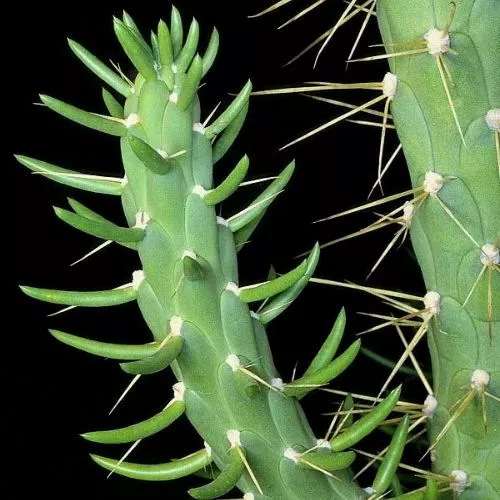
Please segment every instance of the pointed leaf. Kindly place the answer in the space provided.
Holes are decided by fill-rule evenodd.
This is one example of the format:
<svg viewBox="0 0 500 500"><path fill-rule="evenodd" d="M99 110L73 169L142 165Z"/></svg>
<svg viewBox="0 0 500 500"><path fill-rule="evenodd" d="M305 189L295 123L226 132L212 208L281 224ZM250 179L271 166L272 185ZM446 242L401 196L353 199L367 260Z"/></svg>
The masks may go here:
<svg viewBox="0 0 500 500"><path fill-rule="evenodd" d="M185 403L182 401L173 401L163 410L152 417L142 422L122 428L112 430L89 432L81 435L85 440L103 444L122 444L132 442L149 437L165 429L178 419L185 411Z"/></svg>
<svg viewBox="0 0 500 500"><path fill-rule="evenodd" d="M246 176L249 166L249 159L246 154L238 163L232 171L220 185L213 189L207 192L203 199L209 205L215 205L222 202L234 193Z"/></svg>
<svg viewBox="0 0 500 500"><path fill-rule="evenodd" d="M222 114L209 126L205 129L205 135L208 139L212 139L226 128L238 115L248 102L249 100L252 89L252 82L249 80L240 92Z"/></svg>
<svg viewBox="0 0 500 500"><path fill-rule="evenodd" d="M270 185L252 202L248 208L229 219L229 223L231 230L235 233L251 222L255 219L263 215L267 208L288 183L295 169L295 163L293 160ZM235 241L237 237L240 242L242 237L239 237L235 234Z"/></svg>
<svg viewBox="0 0 500 500"><path fill-rule="evenodd" d="M174 59L178 55L182 48L183 40L183 28L182 19L178 10L178 9L172 6L171 14L171 18L170 29Z"/></svg>
<svg viewBox="0 0 500 500"><path fill-rule="evenodd" d="M121 21L115 17L114 22L114 28L117 38L121 45L127 56L138 71L147 81L154 81L157 79L157 75L154 65L154 61L151 52L146 49L139 39L138 35Z"/></svg>
<svg viewBox="0 0 500 500"><path fill-rule="evenodd" d="M119 196L123 193L123 187L121 183L99 178L90 178L79 172L67 169L36 159L21 155L15 155L17 161L34 172L47 173L46 177L58 183L89 192Z"/></svg>
<svg viewBox="0 0 500 500"><path fill-rule="evenodd" d="M129 142L132 149L136 155L147 168L152 172L158 175L163 175L167 173L170 167L168 160L165 158L148 144L140 138L131 135L129 138Z"/></svg>
<svg viewBox="0 0 500 500"><path fill-rule="evenodd" d="M143 240L145 236L145 230L138 228L124 228L108 222L102 222L89 219L64 209L57 207L53 207L57 217L71 226L81 231L101 239L114 241L117 242L136 243Z"/></svg>
<svg viewBox="0 0 500 500"><path fill-rule="evenodd" d="M157 373L168 367L173 360L175 360L181 351L184 344L184 339L180 336L173 336L162 346L158 348L156 353L146 358L140 360L120 364L121 369L129 374L138 375L147 375Z"/></svg>
<svg viewBox="0 0 500 500"><path fill-rule="evenodd" d="M407 413L403 418L399 424L391 440L389 447L377 472L372 488L378 496L386 492L390 486L398 468L404 449L408 435L409 421L409 416Z"/></svg>
<svg viewBox="0 0 500 500"><path fill-rule="evenodd" d="M335 355L343 337L346 321L345 309L342 308L335 322L329 335L313 360L303 375L308 375L313 373L326 366L331 362Z"/></svg>
<svg viewBox="0 0 500 500"><path fill-rule="evenodd" d="M198 47L199 37L199 25L197 21L193 18L187 35L185 44L180 53L176 59L175 63L177 67L177 73L184 73L191 63L196 53Z"/></svg>
<svg viewBox="0 0 500 500"><path fill-rule="evenodd" d="M293 285L279 294L268 303L258 314L259 320L262 324L266 324L278 316L290 306L306 286L315 270L319 260L320 248L317 242L307 259L307 268L304 276Z"/></svg>
<svg viewBox="0 0 500 500"><path fill-rule="evenodd" d="M401 389L397 388L390 393L383 401L367 414L355 422L344 432L333 438L330 442L332 451L342 451L354 445L373 431L391 412L397 403L400 395Z"/></svg>
<svg viewBox="0 0 500 500"><path fill-rule="evenodd" d="M29 296L38 300L61 305L89 307L99 307L121 305L136 300L137 296L137 290L130 285L125 288L101 291L85 292L56 290L21 286L21 290Z"/></svg>
<svg viewBox="0 0 500 500"><path fill-rule="evenodd" d="M81 45L73 40L68 39L69 46L73 52L88 69L119 93L125 97L129 96L131 92L130 86L116 73Z"/></svg>
<svg viewBox="0 0 500 500"><path fill-rule="evenodd" d="M309 469L315 469L319 468L328 472L342 470L348 467L352 464L356 457L355 453L351 451L338 453L312 451L301 455L298 462L301 467Z"/></svg>
<svg viewBox="0 0 500 500"><path fill-rule="evenodd" d="M248 303L266 299L277 294L295 284L299 279L303 277L307 269L307 260L304 260L300 265L287 273L273 280L254 286L242 288L239 295L242 301Z"/></svg>
<svg viewBox="0 0 500 500"><path fill-rule="evenodd" d="M213 164L217 163L226 153L230 148L236 139L243 125L247 115L249 106L247 102L243 107L239 113L217 138L217 139L213 147Z"/></svg>
<svg viewBox="0 0 500 500"><path fill-rule="evenodd" d="M284 393L288 396L293 396L299 399L315 389L328 383L348 368L354 360L359 352L361 341L358 339L338 357L327 365L319 370L311 374L303 376L285 386Z"/></svg>
<svg viewBox="0 0 500 500"><path fill-rule="evenodd" d="M124 108L114 96L107 90L103 86L102 91L102 97L107 110L112 117L119 119L124 119Z"/></svg>
<svg viewBox="0 0 500 500"><path fill-rule="evenodd" d="M158 344L152 343L141 345L131 345L107 343L84 338L80 337L57 330L49 330L50 333L58 340L65 344L85 352L102 357L118 360L135 360L144 358L153 355L158 349Z"/></svg>
<svg viewBox="0 0 500 500"><path fill-rule="evenodd" d="M134 479L149 481L166 481L188 476L209 465L212 460L208 452L204 449L179 460L155 465L147 465L125 462L121 463L117 460L95 455L91 455L92 460L102 467L117 474Z"/></svg>
<svg viewBox="0 0 500 500"><path fill-rule="evenodd" d="M196 55L191 65L184 81L178 98L177 105L180 109L186 110L191 105L198 90L202 75L202 61L200 56Z"/></svg>
<svg viewBox="0 0 500 500"><path fill-rule="evenodd" d="M114 118L88 112L64 102L46 95L40 95L41 100L47 107L66 118L89 128L112 135L122 137L127 135L127 128L123 122Z"/></svg>
<svg viewBox="0 0 500 500"><path fill-rule="evenodd" d="M188 490L188 493L194 498L198 500L208 500L217 498L231 491L236 485L245 471L245 466L239 452L244 453L243 449L235 447L229 451L229 463L225 469L210 483L206 485Z"/></svg>
<svg viewBox="0 0 500 500"><path fill-rule="evenodd" d="M219 34L216 28L214 28L206 50L203 56L203 67L202 76L205 76L211 68L215 60L219 47Z"/></svg>

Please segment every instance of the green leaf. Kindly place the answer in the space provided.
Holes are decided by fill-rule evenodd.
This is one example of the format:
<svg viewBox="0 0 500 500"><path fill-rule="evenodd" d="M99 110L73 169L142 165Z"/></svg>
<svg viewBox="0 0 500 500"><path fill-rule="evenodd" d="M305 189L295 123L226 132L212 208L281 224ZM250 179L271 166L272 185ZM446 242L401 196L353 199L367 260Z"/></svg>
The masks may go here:
<svg viewBox="0 0 500 500"><path fill-rule="evenodd" d="M168 367L177 357L181 351L184 344L184 339L180 336L173 336L168 339L165 344L158 348L154 354L146 358L140 360L120 364L121 369L129 374L136 375L147 375L157 373Z"/></svg>
<svg viewBox="0 0 500 500"><path fill-rule="evenodd" d="M194 498L198 500L208 500L217 498L231 491L237 484L244 472L245 466L239 452L244 453L244 451L240 448L234 447L229 452L229 463L225 469L210 483L206 485L188 490L188 493Z"/></svg>
<svg viewBox="0 0 500 500"><path fill-rule="evenodd" d="M220 185L213 189L207 192L203 199L209 205L215 205L225 200L235 192L243 181L247 174L249 166L249 159L246 154L238 163L232 171Z"/></svg>
<svg viewBox="0 0 500 500"><path fill-rule="evenodd" d="M185 411L185 403L182 401L177 401L173 400L166 408L152 417L139 423L129 426L117 429L102 431L89 432L81 435L85 440L103 444L122 444L132 442L149 437L165 429L178 419Z"/></svg>
<svg viewBox="0 0 500 500"><path fill-rule="evenodd" d="M88 339L73 335L57 330L49 330L50 334L63 343L70 346L85 352L102 357L118 360L135 360L144 358L153 354L158 350L158 344L152 343L140 345L131 345L108 343Z"/></svg>
<svg viewBox="0 0 500 500"><path fill-rule="evenodd" d="M275 279L258 285L241 288L239 296L242 301L248 303L263 300L279 293L296 283L299 279L303 277L307 269L307 260L304 260L301 264L287 273Z"/></svg>
<svg viewBox="0 0 500 500"><path fill-rule="evenodd" d="M102 90L102 97L107 110L112 117L119 119L124 119L124 108L119 102L108 90L103 87Z"/></svg>
<svg viewBox="0 0 500 500"><path fill-rule="evenodd" d="M67 210L57 207L53 207L57 217L71 226L81 231L101 239L127 243L136 243L144 239L145 233L145 229L135 228L124 228L108 222L102 222L89 219Z"/></svg>
<svg viewBox="0 0 500 500"><path fill-rule="evenodd" d="M116 73L81 45L73 40L68 39L69 46L73 52L88 69L119 93L125 97L129 96L131 92L131 89L128 83L123 80L121 76Z"/></svg>
<svg viewBox="0 0 500 500"><path fill-rule="evenodd" d="M216 28L214 28L206 50L202 58L203 62L203 67L202 76L205 76L211 68L214 62L218 52L219 46L219 34Z"/></svg>
<svg viewBox="0 0 500 500"><path fill-rule="evenodd" d="M117 18L114 18L114 28L116 36L127 56L138 71L147 81L154 81L157 79L157 75L154 65L153 57L150 51L146 50L143 43L141 43L138 36L135 31L134 31Z"/></svg>
<svg viewBox="0 0 500 500"><path fill-rule="evenodd" d="M262 324L266 324L278 316L288 308L302 291L309 281L316 268L319 260L320 248L318 243L316 243L307 259L307 268L304 276L293 285L279 294L274 298L263 308L258 313L259 320Z"/></svg>
<svg viewBox="0 0 500 500"><path fill-rule="evenodd" d="M66 118L89 128L112 135L122 137L127 135L127 128L123 121L113 118L85 111L81 109L59 100L45 95L40 95L41 101L50 109Z"/></svg>
<svg viewBox="0 0 500 500"><path fill-rule="evenodd" d="M184 73L191 63L196 53L198 47L199 37L199 25L197 21L193 18L187 35L185 44L177 58L175 62L177 69L177 73Z"/></svg>
<svg viewBox="0 0 500 500"><path fill-rule="evenodd" d="M303 375L308 375L313 373L326 366L334 357L343 337L346 321L345 309L342 308L334 324L330 333L315 357Z"/></svg>
<svg viewBox="0 0 500 500"><path fill-rule="evenodd" d="M34 172L39 172L55 182L82 190L95 193L119 196L123 193L123 187L121 183L105 179L102 179L97 176L92 176L75 171L67 169L36 159L21 155L15 155L17 161Z"/></svg>
<svg viewBox="0 0 500 500"><path fill-rule="evenodd" d="M202 61L200 56L196 55L189 69L179 94L177 105L180 109L185 110L191 105L198 90L202 75Z"/></svg>
<svg viewBox="0 0 500 500"><path fill-rule="evenodd" d="M401 392L401 388L397 388L390 393L382 402L367 414L355 422L344 432L333 438L330 442L332 451L342 451L354 445L373 431L378 425L382 423L391 412L397 403Z"/></svg>
<svg viewBox="0 0 500 500"><path fill-rule="evenodd" d="M348 368L354 360L359 352L361 341L358 339L339 356L324 367L311 374L305 375L285 386L284 391L285 395L301 398L310 392L328 383ZM338 452L343 450L334 450Z"/></svg>
<svg viewBox="0 0 500 500"><path fill-rule="evenodd" d="M230 228L235 233L235 243L245 242L237 232L256 219L262 216L268 207L281 192L288 183L295 169L295 163L293 160L281 173L246 209L232 217L228 220ZM246 231L245 236L249 237L251 232ZM253 226L252 231L256 228Z"/></svg>
<svg viewBox="0 0 500 500"><path fill-rule="evenodd" d="M132 149L135 154L148 169L155 174L160 175L164 175L169 171L170 165L168 159L164 157L148 144L138 137L130 135L129 138L129 142Z"/></svg>
<svg viewBox="0 0 500 500"><path fill-rule="evenodd" d="M229 126L230 123L235 119L245 106L248 103L252 89L252 82L249 80L240 92L222 114L209 126L205 130L205 136L209 139L213 138Z"/></svg>
<svg viewBox="0 0 500 500"><path fill-rule="evenodd" d="M129 478L147 481L164 481L176 479L190 475L208 466L212 460L208 452L204 449L199 451L184 458L162 464L152 465L147 465L125 462L120 463L116 460L96 455L91 455L92 460L102 467L112 472Z"/></svg>

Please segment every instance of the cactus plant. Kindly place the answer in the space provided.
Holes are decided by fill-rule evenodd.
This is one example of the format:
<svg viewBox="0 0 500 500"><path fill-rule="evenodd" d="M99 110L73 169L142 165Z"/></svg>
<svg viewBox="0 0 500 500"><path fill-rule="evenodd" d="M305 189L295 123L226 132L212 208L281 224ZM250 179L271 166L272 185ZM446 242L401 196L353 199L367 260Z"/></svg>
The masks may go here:
<svg viewBox="0 0 500 500"><path fill-rule="evenodd" d="M421 268L427 292L422 298L424 308L393 301L394 305L407 313L400 319L390 319L369 330L374 331L384 326L412 326L407 321L418 317L421 322L384 385L384 390L419 342L426 336L433 366L433 388L423 379L435 407L429 420L429 439L434 473L451 479L440 490L450 490L464 498L500 498L500 484L497 470L500 462L499 341L498 299L500 295L499 263L500 167L499 127L500 85L499 59L500 21L500 2L474 0L409 2L389 0L373 0L363 3L349 2L335 26L315 41L329 40L340 26L355 15L365 12L363 24L348 58L350 64L367 64L371 61L388 60L390 67L381 84L350 84L351 88L381 89L382 95L331 120L288 144L292 145L384 100L384 111L371 113L380 117L380 123L370 123L382 128L375 187L381 184L382 177L394 156L383 169L384 143L389 124L395 126L410 173L412 190L386 197L325 219L334 219L406 197L407 201L365 228L328 242L327 246L389 226L401 226L371 270L369 276L400 237L409 232L415 253ZM355 59L353 55L366 25L375 12L386 52ZM316 82L308 86L269 91L263 93L314 92L349 88L347 83ZM386 292L363 286L356 287L386 298ZM291 19L295 20L322 3L318 2ZM288 2L277 2L268 11L275 10ZM325 280L316 280L341 286L347 284Z"/></svg>
<svg viewBox="0 0 500 500"><path fill-rule="evenodd" d="M115 360L131 380L112 412L140 378L171 368L177 380L170 401L161 411L141 422L111 430L82 433L83 439L100 444L131 444L126 453L114 458L92 455L95 462L112 473L147 481L167 481L200 472L207 476L206 483L187 491L194 498L219 498L237 486L247 499L319 497L358 498L365 496L360 487L350 481L349 467L356 456L350 449L386 419L397 403L401 389L395 389L368 413L341 430L332 427L323 439L315 438L298 401L313 390L324 386L349 367L359 352L360 340L354 341L342 354L336 355L345 325L344 313L340 313L331 332L305 372L296 379L284 382L275 369L264 326L281 314L301 292L315 270L319 255L317 244L306 258L291 270L254 285L239 286L236 251L244 247L269 206L289 182L295 166L292 161L249 206L227 219L217 216L216 206L232 195L243 182L249 168L249 158L244 155L225 179L214 187L213 166L222 159L234 141L244 121L252 86L248 81L222 113L217 110L202 121L197 87L214 62L218 47L218 32L214 30L203 56L198 55L199 25L193 20L185 37L180 12L173 6L170 26L161 21L148 44L129 15L114 19L115 36L138 73L132 81L118 67L113 70L76 41L69 40L70 48L82 63L111 89L102 92L108 114L92 113L43 94L42 104L71 121L118 138L125 172L121 178L82 173L19 154L15 158L27 168L55 182L92 193L120 197L127 224L117 225L77 200L69 199L70 210L54 207L55 214L61 221L104 242L97 249L114 242L136 252L141 264L127 283L103 291L72 291L22 286L22 291L30 297L65 307L56 314L80 307L112 307L136 301L153 337L148 343L120 344L82 337L59 330L50 330L55 339L87 353ZM128 458L141 441L175 424L184 413L204 441L204 447L183 458L153 465L135 463ZM401 427L391 455L401 452L408 425ZM376 483L386 486L394 463L386 465ZM257 301L262 303L258 310L249 309Z"/></svg>
<svg viewBox="0 0 500 500"><path fill-rule="evenodd" d="M135 443L120 460L94 456L95 462L114 473L146 480L167 480L205 470L211 481L188 492L195 498L217 498L237 486L247 498L379 498L391 488L393 497L401 492L395 472L411 427L407 416L400 421L371 486L363 490L351 481L352 447L386 418L400 397L398 388L366 416L352 423L348 413L342 420L338 436L317 442L297 401L313 389L330 381L353 362L359 349L359 340L334 359L343 331L343 315L339 316L328 339L300 379L284 384L274 366L263 327L291 304L314 273L319 253L317 246L296 269L255 286L239 287L235 252L244 245L269 206L289 181L294 167L291 163L249 207L227 221L216 216L214 206L229 197L243 181L250 163L245 155L225 180L214 188L212 166L224 156L244 121L251 87L248 83L223 113L202 125L197 89L217 50L217 35L215 31L203 58L196 55L200 28L194 20L184 41L180 16L173 8L170 27L161 22L149 46L128 14L115 21L115 34L140 75L134 81L109 69L78 43L70 41L71 50L116 93L126 98L124 108L107 89L102 95L110 116L91 114L45 95L42 103L63 116L119 138L126 176L120 179L81 174L24 156L17 156L23 165L57 182L96 193L121 196L127 226L117 226L75 200L70 200L71 211L55 208L57 218L108 243L112 241L138 252L142 267L126 285L103 292L69 292L23 287L28 296L73 307L116 305L136 300L153 335L153 343L118 346L52 330L53 336L64 343L99 356L115 358L134 381L170 366L179 382L174 387L174 397L162 411L141 423L111 431L88 432L82 437L98 443ZM498 180L498 124L495 120L497 64L481 54L490 48L485 36L494 39L500 5L492 1L458 3L456 14L447 2L413 12L403 2L385 1L347 4L355 12L376 13L388 52L409 41L427 52L439 30L441 43L450 34L450 55L446 50L390 57L391 75L372 87L384 93L370 102L385 100L381 141L393 118L408 161L418 207L403 230L410 233L428 290L421 308L398 301L393 297L419 297L365 288L407 312L406 317L389 325L417 327L416 333L383 389L425 333L429 339L434 371L432 399L409 410L419 423L428 421L435 474L429 476L428 485L403 498L445 498L449 491L467 498L497 498L500 492L494 466L499 460L497 361L495 298L498 294L498 219L500 187ZM152 466L130 463L128 455L144 439L174 423L184 412L206 444L205 448L178 461ZM459 92L465 87L480 92L469 110ZM490 30L479 29L479 12L491 21ZM264 300L264 306L252 314L247 304ZM381 185L383 151L380 147L378 181ZM473 61L485 71L472 71L465 61ZM425 118L419 121L414 102L419 102ZM422 148L421 137L430 137L427 148ZM479 165L486 182L475 172ZM421 86L421 74L429 75Z"/></svg>

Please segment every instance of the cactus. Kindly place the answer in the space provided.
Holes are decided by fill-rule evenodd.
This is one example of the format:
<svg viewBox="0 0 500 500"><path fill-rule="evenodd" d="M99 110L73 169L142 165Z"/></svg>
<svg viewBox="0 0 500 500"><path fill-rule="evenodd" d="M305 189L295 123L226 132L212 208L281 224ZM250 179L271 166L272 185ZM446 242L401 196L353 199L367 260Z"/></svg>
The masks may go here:
<svg viewBox="0 0 500 500"><path fill-rule="evenodd" d="M215 29L202 56L198 55L200 28L194 18L185 37L180 12L173 6L170 25L160 21L148 44L129 15L114 19L114 30L118 41L139 75L132 81L117 67L113 70L76 41L69 40L69 46L78 59L111 89L102 91L107 114L89 112L55 98L41 95L43 105L67 119L118 139L125 172L122 178L83 173L20 154L16 160L32 171L58 183L96 194L120 197L127 224L114 223L77 200L69 199L70 209L54 207L55 217L72 227L102 241L96 251L113 242L137 253L141 265L125 284L101 291L72 291L22 286L23 293L37 300L63 306L56 314L76 308L113 307L136 301L153 338L144 344L119 344L53 329L49 332L62 343L93 355L117 361L131 381L111 411L115 410L140 378L159 373L170 367L177 381L173 387L173 395L164 408L144 421L109 430L82 433L84 440L100 444L131 444L125 453L113 459L92 453L92 460L111 473L146 481L167 481L195 474L207 476L204 483L187 491L192 498L206 499L219 498L237 487L246 499L269 498L364 498L364 491L352 481L349 468L356 456L350 449L385 420L399 401L400 388L393 390L371 410L356 420L329 429L324 438L316 438L298 401L309 393L329 383L348 368L360 351L360 339L337 355L345 324L344 312L339 315L331 332L305 372L293 381L283 381L275 368L264 326L280 315L296 299L313 274L319 259L318 244L294 269L254 285L240 286L236 254L246 243L271 204L287 185L295 168L292 161L249 206L227 219L217 216L216 206L233 194L243 182L249 169L249 159L245 154L222 182L214 187L213 168L233 144L246 117L252 86L248 81L223 112L215 111L202 121L198 87L214 62L220 40ZM142 441L174 425L185 414L205 444L186 457L157 464L139 464L128 458ZM394 475L394 457L401 454L409 425L404 418L387 460L376 479L377 488L385 489ZM258 301L262 305L255 311L249 307Z"/></svg>
<svg viewBox="0 0 500 500"><path fill-rule="evenodd" d="M40 98L47 108L88 127L119 138L125 176L120 178L84 174L25 156L16 156L24 166L52 180L80 190L121 197L127 225L114 224L81 203L70 198L71 210L55 207L55 215L65 223L104 241L98 248L115 242L138 253L141 265L128 284L100 292L73 292L27 287L22 291L35 298L70 308L112 306L136 301L154 339L147 344L117 345L51 329L57 340L91 354L118 360L131 379L123 398L140 378L171 368L177 380L172 399L161 411L142 422L111 430L86 432L81 437L97 444L132 444L125 454L112 459L93 454L92 459L110 472L148 481L165 481L193 474L206 475L205 483L188 491L193 498L218 498L237 487L246 498L382 498L444 498L452 494L467 499L500 497L495 465L499 460L498 356L496 299L500 294L498 274L498 218L500 206L498 107L498 68L488 40L498 40L500 5L492 0L459 2L431 2L425 8L394 0L373 0L358 5L352 0L335 26L321 39L328 42L341 24L365 11L365 24L376 13L388 54L366 59L388 58L392 69L380 83L350 85L383 93L294 141L289 146L383 101L384 111L374 113L383 120L376 186L382 184L385 136L394 121L410 170L413 189L370 203L365 208L377 207L406 195L412 199L369 227L323 245L327 246L397 223L400 227L386 252L409 233L424 276L427 294L420 296L312 277L320 255L317 244L301 263L283 275L271 274L268 282L240 287L235 253L247 242L270 205L290 181L295 164L290 163L250 206L227 220L216 216L215 206L228 198L242 184L249 169L249 159L244 155L224 181L214 188L213 167L231 147L245 119L251 88L249 81L223 112L202 122L197 90L217 54L218 36L215 30L202 58L198 54L199 26L194 20L184 38L181 16L174 7L169 27L162 21L148 45L128 13L113 22L117 38L139 74L134 81L105 65L78 43L69 41L74 54L112 90L102 89L108 115L89 113L46 95ZM392 326L416 330L375 401L379 400L408 357L414 362L430 396L422 406L398 403L400 388L394 390L370 412L355 421L351 412L357 408L348 394L335 432L317 441L298 401L308 393L328 383L355 362L361 344L357 341L337 356L346 320L340 313L331 332L307 370L295 381L284 382L275 369L264 326L284 311L310 280L369 292L405 312L401 320L379 315L384 322L369 330ZM175 424L185 414L206 445L182 459L155 465L136 464L129 457L143 440ZM380 464L369 488L361 489L352 479L350 468L355 456L351 448L385 420L396 404L407 415L399 419L389 446L378 455L358 451ZM427 422L434 473L424 473L428 486L404 494L396 474L410 431ZM427 335L433 366L433 388L428 384L412 350ZM337 83L288 89L284 92L330 90L347 87ZM254 313L248 306L261 300L264 304ZM349 57L352 63L362 30ZM275 4L269 11L287 4L286 0ZM464 96L476 96L470 104Z"/></svg>
<svg viewBox="0 0 500 500"><path fill-rule="evenodd" d="M380 123L369 123L382 128L375 187L382 186L382 177L394 158L383 164L385 138L390 125L395 127L408 165L413 188L324 219L329 220L405 198L406 202L365 228L326 243L325 247L392 225L401 227L370 271L369 277L397 241L409 232L428 292L422 297L423 307L409 307L409 303L391 301L406 314L398 320L390 318L367 331L375 331L387 326L406 327L410 319L420 319L416 331L381 389L385 389L420 341L427 337L433 369L433 387L424 379L433 409L429 419L429 446L426 453L432 454L433 472L444 478L441 497L445 498L448 491L465 499L500 498L500 481L498 475L500 440L499 318L498 301L500 294L499 264L500 170L499 122L500 104L500 2L479 0L406 2L394 0L373 0L364 3L349 2L336 24L307 48L324 41L318 57L337 30L351 18L363 12L364 21L348 58L349 64L367 64L371 61L388 60L390 69L381 83L353 84L318 82L301 87L258 92L264 94L329 91L348 88L381 90L382 94L303 135L285 146L291 146L356 114L367 110L379 117ZM353 55L369 19L376 14L386 52L355 59ZM319 282L361 289L388 299L388 292L318 278ZM384 111L370 111L371 106L385 100ZM320 2L292 17L294 21L318 6ZM288 2L277 2L267 12L277 9ZM327 103L344 104L323 98Z"/></svg>

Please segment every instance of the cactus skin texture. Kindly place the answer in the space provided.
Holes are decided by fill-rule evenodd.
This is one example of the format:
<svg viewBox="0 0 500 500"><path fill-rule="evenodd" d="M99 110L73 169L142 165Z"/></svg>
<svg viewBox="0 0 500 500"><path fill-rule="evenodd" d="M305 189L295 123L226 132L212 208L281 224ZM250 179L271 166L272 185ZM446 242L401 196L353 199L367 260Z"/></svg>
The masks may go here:
<svg viewBox="0 0 500 500"><path fill-rule="evenodd" d="M48 302L80 307L112 306L136 300L153 337L153 344L122 346L94 341L57 331L51 333L62 342L90 353L119 360L124 371L137 377L159 372L170 365L179 383L174 386L175 397L164 410L146 421L122 429L85 433L83 438L100 443L136 442L172 424L184 413L205 442L207 447L179 461L150 466L93 456L94 461L117 474L143 480L168 480L191 474L213 464L222 472L212 483L188 491L195 498L218 498L237 486L248 499L365 498L364 492L352 481L348 468L355 454L346 450L387 417L400 395L397 389L367 417L331 443L332 451L324 447L300 460L299 453L318 444L297 400L313 388L300 387L300 379L281 387L267 341L264 325L284 310L305 286L319 259L317 246L299 267L265 284L239 289L235 242L242 246L273 199L286 186L294 167L290 164L250 208L226 221L216 216L215 204L231 194L244 177L249 163L245 156L222 185L213 189L212 168L232 143L245 117L251 85L247 84L229 107L208 126L201 125L197 87L212 63L217 47L216 31L203 58L197 56L198 25L193 22L184 44L179 13L173 8L171 29L161 22L157 36L153 36L153 50L146 44L129 16L114 21L117 37L139 73L134 83L122 79L74 41L69 46L90 69L127 100L123 107L107 90L103 96L112 118L88 113L45 95L41 100L54 111L81 124L119 137L126 176L123 181L82 175L22 155L17 158L24 165L56 181L89 191L121 196L128 227L114 225L72 199L73 212L56 208L56 216L74 227L105 240L111 240L137 251L142 265L130 284L105 292L72 292L22 287L26 294ZM325 344L306 375L318 385L328 382L348 366L359 351L359 340L333 361L343 329L342 316L331 334L336 338ZM248 302L272 298L258 314L252 314Z"/></svg>
<svg viewBox="0 0 500 500"><path fill-rule="evenodd" d="M495 245L498 254L500 210L500 183L494 134L484 119L488 111L500 107L500 2L493 0L459 0L449 29L450 47L457 52L443 54L453 82L450 91L465 142L461 138L447 99L434 56L427 53L390 58L391 71L399 80L391 108L398 135L401 141L414 187L421 185L426 172L430 170L454 178L445 183L438 195L455 217L455 222L431 196L420 208L412 223L411 232L412 241L428 291L437 291L441 297L440 312L427 333L432 362L434 387L439 407L430 422L430 439L432 444L457 409L457 401L462 400L475 370L484 370L489 376L488 392L498 395L500 391L500 278L497 267L484 273L467 303L463 305L483 267L480 247L486 244ZM446 475L457 469L467 473L467 485L459 497L465 499L500 499L500 404L490 399L483 414L480 393L487 388L482 388L436 446L432 456L434 472ZM442 0L412 2L389 0L378 0L377 19L388 52L407 49L402 45L389 45L421 39L432 28L445 29L454 5ZM488 319L488 296L494 303Z"/></svg>

